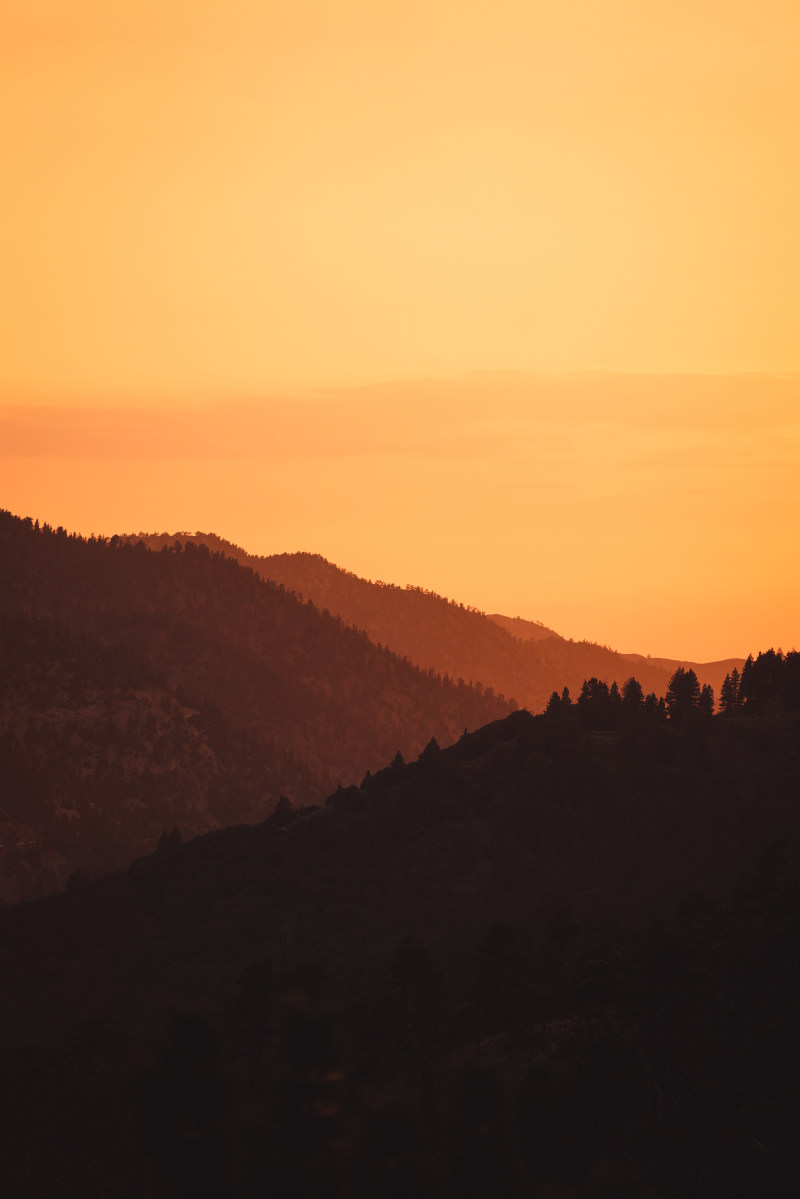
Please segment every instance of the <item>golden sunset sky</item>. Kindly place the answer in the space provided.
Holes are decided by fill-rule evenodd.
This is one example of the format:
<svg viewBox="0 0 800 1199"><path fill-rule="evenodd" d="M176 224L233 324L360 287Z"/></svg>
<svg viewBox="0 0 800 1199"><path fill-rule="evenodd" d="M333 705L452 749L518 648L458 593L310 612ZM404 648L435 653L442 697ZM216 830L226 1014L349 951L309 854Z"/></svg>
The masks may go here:
<svg viewBox="0 0 800 1199"><path fill-rule="evenodd" d="M83 532L213 530L257 553L311 549L366 577L421 584L482 608L540 619L566 635L603 641L621 650L706 659L796 644L800 591L800 220L800 6L788 0L483 1L273 0L0 0L0 116L5 182L0 192L0 467L2 507Z"/></svg>

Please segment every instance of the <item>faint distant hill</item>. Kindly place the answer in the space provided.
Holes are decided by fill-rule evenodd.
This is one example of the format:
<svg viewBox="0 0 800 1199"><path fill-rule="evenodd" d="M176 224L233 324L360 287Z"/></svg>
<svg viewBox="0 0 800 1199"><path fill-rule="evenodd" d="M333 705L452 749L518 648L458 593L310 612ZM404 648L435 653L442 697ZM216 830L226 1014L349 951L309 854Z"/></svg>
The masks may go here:
<svg viewBox="0 0 800 1199"><path fill-rule="evenodd" d="M538 622L487 614L420 588L368 581L340 568L316 554L301 553L255 556L211 533L137 534L150 548L159 549L176 541L203 544L253 567L262 577L273 579L367 633L372 641L384 645L418 665L501 692L535 713L544 709L553 690L561 691L565 685L576 698L584 680L593 676L622 684L633 672L647 693L665 694L670 676L678 665L692 666L702 684L710 683L717 693L727 671L744 663L741 657L707 665L621 654L592 642L567 640Z"/></svg>
<svg viewBox="0 0 800 1199"><path fill-rule="evenodd" d="M687 660L676 660L631 654L624 654L620 656L631 663L631 671L638 678L644 666L648 666L663 669L670 677L679 666L694 670L701 684L709 684L713 687L716 699L719 700L719 690L726 676L735 668L741 671L745 660L741 658L733 658L703 663L698 663Z"/></svg>
<svg viewBox="0 0 800 1199"><path fill-rule="evenodd" d="M558 637L563 640L556 632L539 622L532 621L519 617L510 617L499 614L488 614L488 618L503 628L513 636L524 641L539 641L551 637Z"/></svg>
<svg viewBox="0 0 800 1199"><path fill-rule="evenodd" d="M434 735L443 743L510 711L507 701L443 679L373 645L367 637L231 559L192 544L158 553L119 540L85 539L0 512L0 847L0 897L11 900L59 887L76 868L95 873L120 866L155 846L162 831L176 827L189 834L266 817L283 793L298 805L320 800L340 782L353 783L400 751L414 758Z"/></svg>

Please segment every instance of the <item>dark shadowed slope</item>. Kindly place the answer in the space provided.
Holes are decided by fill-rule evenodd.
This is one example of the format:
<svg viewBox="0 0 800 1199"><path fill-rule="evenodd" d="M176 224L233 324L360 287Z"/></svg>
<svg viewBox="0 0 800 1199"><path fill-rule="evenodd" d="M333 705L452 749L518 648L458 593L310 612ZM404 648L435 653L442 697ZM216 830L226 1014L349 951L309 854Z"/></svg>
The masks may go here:
<svg viewBox="0 0 800 1199"><path fill-rule="evenodd" d="M232 560L196 547L155 554L140 546L78 538L1 513L0 554L4 583L0 596L0 893L8 900L63 884L76 867L94 872L118 866L154 846L162 830L176 826L188 833L264 817L283 793L305 804L326 795L337 782L354 782L398 751L414 757L433 734L444 743L510 709L503 700L436 677L371 644L366 637Z"/></svg>
<svg viewBox="0 0 800 1199"><path fill-rule="evenodd" d="M0 1152L9 1195L125 1196L359 1199L415 1194L430 1199L544 1194L573 1199L790 1195L796 1169L800 897L797 881L799 732L796 707L773 717L721 716L678 725L640 711L611 731L589 732L577 716L509 715L444 750L430 744L415 764L390 766L309 813L278 812L260 826L214 832L182 846L169 842L122 874L72 883L65 894L0 910L0 1070Z"/></svg>
<svg viewBox="0 0 800 1199"><path fill-rule="evenodd" d="M334 613L353 626L365 630L372 641L381 643L421 666L493 688L533 711L543 710L552 691L567 686L575 697L584 679L594 676L622 684L633 671L629 658L595 643L570 641L537 624L512 618L487 616L477 610L416 587L403 587L367 581L330 563L319 555L302 553L255 557L212 534L183 534L140 535L153 549L171 544L176 540L204 543L252 566L262 577L271 578ZM635 673L645 690L663 694L677 663L666 665L637 657ZM729 668L744 661L736 659L720 672L715 666L709 678L702 663L694 666L701 684L710 682L716 689Z"/></svg>
<svg viewBox="0 0 800 1199"><path fill-rule="evenodd" d="M789 842L793 860L800 850L800 810L796 801L800 746L797 714L777 718L713 717L688 727L641 714L609 732L587 730L576 713L554 718L520 711L462 738L448 749L429 744L416 762L386 766L357 787L341 788L313 812L280 811L259 825L216 831L183 845L165 841L157 853L132 865L126 874L72 884L65 894L6 911L2 923L9 955L2 1009L23 1026L76 1019L90 989L98 1009L113 1002L130 1014L149 1008L163 990L219 998L247 962L263 956L283 965L308 959L322 962L344 983L371 986L385 947L407 932L424 938L454 970L463 947L495 920L537 924L559 906L581 921L662 917L681 896L701 888L723 894L778 839ZM50 961L53 980L74 981L74 997L32 996L37 959ZM98 956L98 935L109 951Z"/></svg>

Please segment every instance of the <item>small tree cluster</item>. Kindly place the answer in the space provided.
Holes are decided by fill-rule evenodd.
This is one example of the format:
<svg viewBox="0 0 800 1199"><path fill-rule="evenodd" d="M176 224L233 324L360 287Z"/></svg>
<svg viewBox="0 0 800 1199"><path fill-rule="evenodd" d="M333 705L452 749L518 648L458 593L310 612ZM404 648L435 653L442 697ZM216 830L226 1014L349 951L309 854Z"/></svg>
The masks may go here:
<svg viewBox="0 0 800 1199"><path fill-rule="evenodd" d="M642 686L633 675L626 680L621 689L615 680L609 685L606 681L593 676L583 682L580 694L574 706L566 686L560 697L557 691L553 691L545 711L551 715L562 715L573 709L583 727L595 730L608 730L618 728L642 716L665 716L664 701L652 693L645 697Z"/></svg>
<svg viewBox="0 0 800 1199"><path fill-rule="evenodd" d="M677 723L684 723L697 715L709 717L714 713L714 692L710 684L701 685L694 670L690 668L678 667L671 677L665 699L669 719Z"/></svg>
<svg viewBox="0 0 800 1199"><path fill-rule="evenodd" d="M727 716L744 715L762 715L776 708L790 711L800 709L800 653L793 650L785 654L772 648L759 654L755 659L750 655L744 664L741 675L736 667L726 675L720 690L720 711Z"/></svg>

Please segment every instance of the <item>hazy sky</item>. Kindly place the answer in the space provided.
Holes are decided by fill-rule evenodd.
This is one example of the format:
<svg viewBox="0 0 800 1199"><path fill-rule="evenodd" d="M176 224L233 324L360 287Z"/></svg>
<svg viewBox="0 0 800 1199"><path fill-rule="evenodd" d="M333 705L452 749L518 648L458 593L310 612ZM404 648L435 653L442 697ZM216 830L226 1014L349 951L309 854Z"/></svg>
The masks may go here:
<svg viewBox="0 0 800 1199"><path fill-rule="evenodd" d="M794 641L799 598L797 547L800 385L800 360L796 318L800 308L799 6L795 2L720 0L405 1L323 0L0 0L0 119L6 183L0 193L0 420L4 506L83 530L212 528L254 550L314 549L363 574L430 585L471 603L541 619L566 633L611 641L618 648L708 657Z"/></svg>

